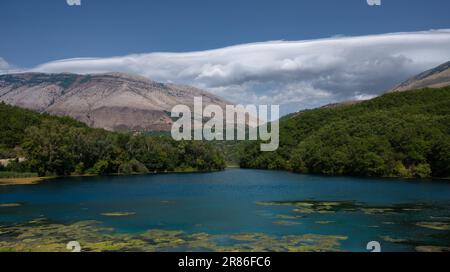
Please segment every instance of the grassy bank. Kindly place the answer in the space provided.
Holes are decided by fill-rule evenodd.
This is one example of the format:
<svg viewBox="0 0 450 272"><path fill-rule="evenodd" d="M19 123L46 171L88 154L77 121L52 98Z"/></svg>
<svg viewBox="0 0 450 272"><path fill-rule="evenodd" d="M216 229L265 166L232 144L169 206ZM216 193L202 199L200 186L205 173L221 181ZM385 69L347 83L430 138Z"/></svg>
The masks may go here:
<svg viewBox="0 0 450 272"><path fill-rule="evenodd" d="M22 178L33 178L38 176L37 173L31 173L23 172L25 173L16 172L4 171L0 171L0 179L5 179Z"/></svg>
<svg viewBox="0 0 450 272"><path fill-rule="evenodd" d="M43 180L47 179L49 178L40 177L35 173L28 173L6 172L0 172L0 186L13 185L22 185L35 184Z"/></svg>
<svg viewBox="0 0 450 272"><path fill-rule="evenodd" d="M11 185L21 185L34 184L41 181L46 178L38 177L37 173L29 173L25 172L23 173L7 171L0 171L0 186Z"/></svg>

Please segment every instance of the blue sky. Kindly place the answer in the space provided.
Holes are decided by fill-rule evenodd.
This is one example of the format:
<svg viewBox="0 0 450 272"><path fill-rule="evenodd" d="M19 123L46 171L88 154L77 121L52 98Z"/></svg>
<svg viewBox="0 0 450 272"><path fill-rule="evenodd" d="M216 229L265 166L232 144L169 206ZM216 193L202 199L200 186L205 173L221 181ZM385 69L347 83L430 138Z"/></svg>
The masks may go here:
<svg viewBox="0 0 450 272"><path fill-rule="evenodd" d="M157 81L186 84L201 88L234 102L249 104L279 104L283 114L345 100L366 99L379 95L407 78L450 60L450 0L382 0L382 5L377 7L369 6L365 0L127 0L81 0L81 6L69 6L65 0L0 0L0 74L24 71L90 73L123 72L141 75Z"/></svg>
<svg viewBox="0 0 450 272"><path fill-rule="evenodd" d="M52 60L76 57L102 57L160 51L179 52L204 50L238 44L276 40L300 40L322 38L340 34L349 36L446 28L450 27L450 0L382 0L382 7L369 7L365 0L153 0L82 0L82 5L78 7L67 5L66 0L1 0L0 5L0 31L1 35L0 56L10 63L23 67L28 67Z"/></svg>

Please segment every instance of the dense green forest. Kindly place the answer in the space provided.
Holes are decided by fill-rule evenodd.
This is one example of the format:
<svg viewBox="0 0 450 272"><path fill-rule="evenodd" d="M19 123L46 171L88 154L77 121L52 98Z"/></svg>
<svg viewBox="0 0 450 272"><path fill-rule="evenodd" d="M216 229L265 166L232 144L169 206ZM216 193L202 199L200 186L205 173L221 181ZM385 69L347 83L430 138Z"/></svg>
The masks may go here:
<svg viewBox="0 0 450 272"><path fill-rule="evenodd" d="M410 177L450 177L450 87L439 89L428 89L398 93L390 93L374 99L354 105L308 110L282 118L280 125L280 148L275 152L260 152L260 142L235 143L187 141L177 142L172 140L168 134L133 135L89 128L84 124L67 117L58 117L42 114L0 103L0 159L25 157L27 161L11 163L0 169L7 176L17 173L37 173L41 176L81 174L125 174L172 171L201 171L222 170L227 163L238 161L241 167L248 168L287 170L304 173L339 175Z"/></svg>
<svg viewBox="0 0 450 272"><path fill-rule="evenodd" d="M39 176L50 176L93 174L126 174L171 171L209 171L225 169L225 161L221 153L209 143L196 141L182 142L176 142L169 137L163 136L134 135L130 134L109 132L101 129L92 129L79 122L67 117L58 117L42 114L0 103L0 159L26 157L24 162L13 162L0 170L11 172L38 173Z"/></svg>
<svg viewBox="0 0 450 272"><path fill-rule="evenodd" d="M298 172L331 175L341 175L411 177L450 177L450 87L439 89L427 89L398 93L389 93L375 99L354 105L334 108L323 108L301 112L282 119L280 123L280 148L275 152L260 152L258 142L246 143L239 165L244 168L280 169Z"/></svg>

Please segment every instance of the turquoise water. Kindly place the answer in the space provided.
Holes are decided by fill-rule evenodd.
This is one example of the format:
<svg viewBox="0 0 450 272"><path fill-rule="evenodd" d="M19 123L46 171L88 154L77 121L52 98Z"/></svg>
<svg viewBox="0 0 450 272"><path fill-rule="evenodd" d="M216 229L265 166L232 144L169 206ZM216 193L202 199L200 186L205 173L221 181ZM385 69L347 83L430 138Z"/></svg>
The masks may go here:
<svg viewBox="0 0 450 272"><path fill-rule="evenodd" d="M426 181L314 176L272 171L231 169L223 172L182 174L159 174L143 176L130 176L67 178L49 181L36 185L0 187L0 204L18 203L22 206L0 208L0 225L12 225L40 218L64 224L88 220L100 221L103 226L110 227L121 233L139 233L150 229L181 230L187 233L229 234L242 233L262 233L276 236L313 234L346 236L346 240L341 242L340 249L348 251L366 251L366 244L370 241L380 241L383 251L412 251L419 245L450 246L450 233L448 229L450 221L450 183L440 181ZM113 217L104 215L104 213L129 212L131 216ZM314 205L328 205L326 210L310 208Z"/></svg>

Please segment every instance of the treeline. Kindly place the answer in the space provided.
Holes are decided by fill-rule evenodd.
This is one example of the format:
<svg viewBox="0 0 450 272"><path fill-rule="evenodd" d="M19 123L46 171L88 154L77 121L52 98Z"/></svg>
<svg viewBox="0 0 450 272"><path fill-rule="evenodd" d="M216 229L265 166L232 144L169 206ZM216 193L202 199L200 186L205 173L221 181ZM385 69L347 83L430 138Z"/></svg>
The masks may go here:
<svg viewBox="0 0 450 272"><path fill-rule="evenodd" d="M97 175L108 174L127 174L172 171L206 171L221 170L225 168L225 161L220 152L208 143L195 141L189 142L177 142L168 137L160 136L133 135L129 134L109 132L101 129L93 129L70 118L64 118L41 114L11 106L1 103L0 108L0 118L2 119L0 137L0 149L3 157L25 157L25 162L11 162L5 170L17 172L37 172L40 176L93 174Z"/></svg>
<svg viewBox="0 0 450 272"><path fill-rule="evenodd" d="M241 168L280 169L306 173L333 175L381 176L408 177L450 177L450 87L439 89L427 89L398 93L391 93L356 105L333 108L323 108L301 112L280 121L280 148L275 152L259 152L259 143L246 143L240 161Z"/></svg>

